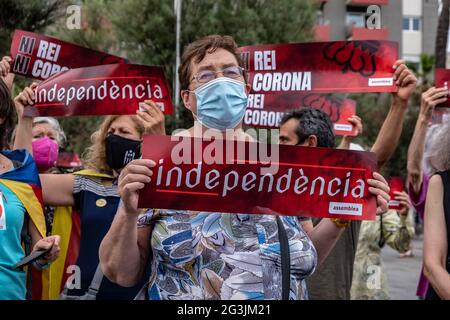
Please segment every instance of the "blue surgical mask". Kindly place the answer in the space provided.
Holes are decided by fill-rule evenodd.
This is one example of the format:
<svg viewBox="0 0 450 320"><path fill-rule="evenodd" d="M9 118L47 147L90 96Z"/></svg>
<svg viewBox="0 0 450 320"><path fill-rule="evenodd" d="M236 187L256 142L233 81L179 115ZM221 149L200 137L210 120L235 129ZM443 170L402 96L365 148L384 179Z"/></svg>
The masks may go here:
<svg viewBox="0 0 450 320"><path fill-rule="evenodd" d="M240 81L225 77L220 77L207 83L194 91L197 102L197 112L196 116L198 121L203 125L209 128L223 131L235 128L242 120L245 114L248 98L245 89L245 84Z"/></svg>

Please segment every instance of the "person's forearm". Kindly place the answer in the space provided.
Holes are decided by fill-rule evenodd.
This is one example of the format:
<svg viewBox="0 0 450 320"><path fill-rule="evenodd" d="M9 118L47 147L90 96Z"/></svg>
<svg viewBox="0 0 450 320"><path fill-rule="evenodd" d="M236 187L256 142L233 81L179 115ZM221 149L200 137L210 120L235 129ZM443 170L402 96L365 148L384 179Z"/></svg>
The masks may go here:
<svg viewBox="0 0 450 320"><path fill-rule="evenodd" d="M29 117L20 117L16 129L15 137L14 142L14 150L21 149L25 149L29 152L32 153L32 138L33 138L32 134L33 118Z"/></svg>
<svg viewBox="0 0 450 320"><path fill-rule="evenodd" d="M425 143L426 134L428 129L428 118L421 114L419 114L416 124L414 132L408 149L407 168L408 179L406 180L412 185L414 193L418 194L420 190L420 186L422 182L422 161L424 153Z"/></svg>
<svg viewBox="0 0 450 320"><path fill-rule="evenodd" d="M8 75L3 79L9 90L12 96L13 93L13 89L14 81L15 74L13 73L8 73Z"/></svg>
<svg viewBox="0 0 450 320"><path fill-rule="evenodd" d="M28 231L31 238L31 248L35 248L34 247L38 241L39 241L46 235L41 235L38 230L36 226L32 220L30 219L28 223Z"/></svg>
<svg viewBox="0 0 450 320"><path fill-rule="evenodd" d="M138 244L137 229L137 216L127 214L121 205L119 208L109 231L101 243L99 252L102 270L106 277L117 284L124 286L133 286L140 280L141 272L141 258Z"/></svg>
<svg viewBox="0 0 450 320"><path fill-rule="evenodd" d="M351 142L343 137L341 141L341 142L337 148L337 149L344 150L349 150L350 148L350 146Z"/></svg>
<svg viewBox="0 0 450 320"><path fill-rule="evenodd" d="M424 272L434 289L440 297L441 299L450 300L450 274L446 270L446 269L439 265L432 265L426 262L425 261L424 268Z"/></svg>
<svg viewBox="0 0 450 320"><path fill-rule="evenodd" d="M322 219L319 224L315 226L313 230L309 234L309 236L314 245L317 252L318 260L318 265L320 265L326 258L334 247L336 243L342 234L345 229L337 227L334 222L329 219Z"/></svg>
<svg viewBox="0 0 450 320"><path fill-rule="evenodd" d="M392 103L390 109L386 118L381 128L374 144L371 150L373 152L377 155L379 169L387 162L394 152L398 144L401 134L403 126L404 118L406 113L407 107L407 102L401 101L396 99L392 99Z"/></svg>

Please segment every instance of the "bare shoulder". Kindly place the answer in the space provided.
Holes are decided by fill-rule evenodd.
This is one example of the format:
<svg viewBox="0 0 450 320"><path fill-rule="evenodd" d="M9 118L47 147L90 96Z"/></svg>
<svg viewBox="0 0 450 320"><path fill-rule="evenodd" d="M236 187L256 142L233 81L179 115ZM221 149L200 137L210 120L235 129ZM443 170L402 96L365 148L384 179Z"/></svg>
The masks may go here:
<svg viewBox="0 0 450 320"><path fill-rule="evenodd" d="M431 189L437 190L441 189L442 191L443 187L443 182L441 176L438 174L436 174L432 176L429 181L429 185L428 188Z"/></svg>
<svg viewBox="0 0 450 320"><path fill-rule="evenodd" d="M427 193L425 211L425 215L428 217L439 215L443 213L443 204L444 192L443 183L442 179L440 175L433 175L430 179L428 188Z"/></svg>

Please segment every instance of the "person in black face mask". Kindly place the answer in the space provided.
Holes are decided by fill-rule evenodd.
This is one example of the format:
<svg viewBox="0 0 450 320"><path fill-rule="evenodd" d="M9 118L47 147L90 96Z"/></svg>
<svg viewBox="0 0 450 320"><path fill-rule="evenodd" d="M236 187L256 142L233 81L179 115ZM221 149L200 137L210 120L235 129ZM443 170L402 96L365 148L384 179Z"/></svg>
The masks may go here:
<svg viewBox="0 0 450 320"><path fill-rule="evenodd" d="M115 134L109 134L105 140L106 161L109 167L115 170L119 170L131 161L140 157L141 155L141 141L125 138Z"/></svg>
<svg viewBox="0 0 450 320"><path fill-rule="evenodd" d="M72 174L40 174L45 204L57 206L72 206L75 212L79 212L81 224L78 259L71 261L69 256L71 242L67 251L62 253L57 262L61 265L53 265L54 271L49 273L56 286L49 296L52 300L60 295L59 287L66 282L67 276L74 274L63 269L65 265L76 265L80 268L81 286L70 290L66 287L59 298L63 299L78 300L83 298L102 300L132 300L144 283L140 283L135 286L126 288L113 283L104 277L99 266L99 258L98 254L100 243L110 227L118 208L120 199L117 189L116 179L122 168L132 160L140 158L141 154L141 144L144 134L165 134L164 121L164 115L153 101L146 101L143 111L138 111L136 115L130 116L108 116L91 138L93 144L88 148L83 161L86 169ZM31 127L32 119L23 117L19 122L21 135L29 136L29 143L31 147ZM33 101L32 90L24 90L23 94ZM65 233L70 235L74 228L69 224ZM93 295L91 288L98 289L98 293ZM63 274L58 274L58 270L63 270Z"/></svg>

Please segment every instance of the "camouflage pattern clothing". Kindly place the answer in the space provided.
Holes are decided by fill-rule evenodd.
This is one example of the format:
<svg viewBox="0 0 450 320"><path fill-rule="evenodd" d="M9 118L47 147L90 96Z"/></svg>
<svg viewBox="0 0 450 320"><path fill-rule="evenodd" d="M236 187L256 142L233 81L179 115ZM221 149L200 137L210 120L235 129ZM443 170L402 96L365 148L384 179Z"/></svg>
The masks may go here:
<svg viewBox="0 0 450 320"><path fill-rule="evenodd" d="M381 247L385 244L400 252L406 252L410 247L411 238L414 234L414 228L407 225L407 216L399 216L395 210L390 210L381 217L379 215L375 221L363 221L360 232L356 256L355 260L351 292L351 298L354 300L386 300L390 298L386 275L384 271L383 263L381 255Z"/></svg>

